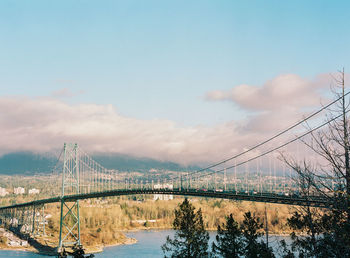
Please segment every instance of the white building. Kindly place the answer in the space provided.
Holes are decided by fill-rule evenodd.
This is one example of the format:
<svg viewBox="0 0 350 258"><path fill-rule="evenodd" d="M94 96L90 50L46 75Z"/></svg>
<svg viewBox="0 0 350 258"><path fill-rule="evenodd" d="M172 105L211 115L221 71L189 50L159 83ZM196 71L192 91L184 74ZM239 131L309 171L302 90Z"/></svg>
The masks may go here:
<svg viewBox="0 0 350 258"><path fill-rule="evenodd" d="M39 194L40 192L40 190L38 189L32 188L34 189L30 189L28 192L28 194L31 194L29 195L34 194Z"/></svg>
<svg viewBox="0 0 350 258"><path fill-rule="evenodd" d="M16 187L18 188L14 188L14 194L18 195L19 194L24 194L25 192L25 188L21 187Z"/></svg>
<svg viewBox="0 0 350 258"><path fill-rule="evenodd" d="M0 196L3 197L7 195L8 194L9 194L6 190L5 188L0 187Z"/></svg>
<svg viewBox="0 0 350 258"><path fill-rule="evenodd" d="M154 194L154 198L152 199L157 200L165 200L163 201L173 200L173 195L163 194Z"/></svg>

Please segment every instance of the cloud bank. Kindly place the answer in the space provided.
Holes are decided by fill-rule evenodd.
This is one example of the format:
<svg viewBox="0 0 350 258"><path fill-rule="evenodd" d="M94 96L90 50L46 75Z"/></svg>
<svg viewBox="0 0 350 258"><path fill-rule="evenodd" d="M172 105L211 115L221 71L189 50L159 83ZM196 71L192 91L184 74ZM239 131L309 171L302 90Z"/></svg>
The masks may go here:
<svg viewBox="0 0 350 258"><path fill-rule="evenodd" d="M219 90L207 93L206 98L210 100L221 101L231 101L246 111L247 117L242 121L233 121L209 127L201 126L195 126L181 127L169 120L143 120L131 118L120 115L112 105L82 104L72 105L54 97L34 98L16 96L0 97L0 130L2 134L0 138L0 154L18 151L48 152L62 148L64 142L76 142L88 153L94 152L105 153L109 152L126 154L141 157L146 157L160 160L177 162L183 164L195 164L215 162L235 154L269 137L290 125L301 118L304 108L319 107L321 96L321 90L325 90L327 83L316 83L319 79L310 81L293 74L279 76L267 82L261 87L246 85L239 85L229 90Z"/></svg>
<svg viewBox="0 0 350 258"><path fill-rule="evenodd" d="M119 115L112 105L81 104L77 105L68 104L54 98L31 98L14 96L0 98L0 130L2 134L0 140L1 154L16 151L25 151L48 152L62 147L64 142L77 142L86 152L109 152L129 154L134 156L147 157L163 160L179 162L184 164L204 161L209 156L213 155L211 159L217 158L230 147L226 144L222 145L222 137L237 139L235 126L231 124L220 125L211 128L197 127L191 127L179 128L174 122L166 120L140 120L126 117Z"/></svg>

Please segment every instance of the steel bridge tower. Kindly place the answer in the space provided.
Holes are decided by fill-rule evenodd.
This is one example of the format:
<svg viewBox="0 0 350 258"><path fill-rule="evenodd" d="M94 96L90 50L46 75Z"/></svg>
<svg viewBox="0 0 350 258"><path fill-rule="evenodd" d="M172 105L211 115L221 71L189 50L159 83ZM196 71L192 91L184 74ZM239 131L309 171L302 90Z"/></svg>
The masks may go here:
<svg viewBox="0 0 350 258"><path fill-rule="evenodd" d="M65 196L70 195L79 194L80 183L79 172L79 153L78 144L66 143L65 142L63 151L64 157L63 163L62 180L61 205L60 220L60 227L58 251L59 254L65 254L65 248L70 248L74 249L78 248L82 249L80 238L80 227L79 204L79 200L71 201L65 201Z"/></svg>

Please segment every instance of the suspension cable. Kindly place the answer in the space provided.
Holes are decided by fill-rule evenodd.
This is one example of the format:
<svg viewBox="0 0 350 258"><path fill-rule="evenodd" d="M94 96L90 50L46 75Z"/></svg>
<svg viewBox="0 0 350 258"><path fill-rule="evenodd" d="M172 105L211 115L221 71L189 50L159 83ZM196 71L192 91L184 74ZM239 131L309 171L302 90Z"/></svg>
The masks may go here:
<svg viewBox="0 0 350 258"><path fill-rule="evenodd" d="M295 138L287 142L282 144L263 153L251 158L239 163L238 164L223 168L224 169L217 170L213 172L208 173L204 175L200 175L199 177L202 177L214 174L214 173L218 173L222 172L226 169L230 169L247 163L261 157L266 155L277 150L282 148L296 141L313 132L332 122L342 116L344 114L341 114L337 116L314 128ZM349 110L344 113L348 113L350 110Z"/></svg>
<svg viewBox="0 0 350 258"><path fill-rule="evenodd" d="M247 153L252 151L265 144L273 140L305 122L311 118L315 116L331 106L335 103L337 102L344 97L350 94L350 91L343 96L343 95L331 102L325 106L309 115L303 119L299 121L273 136L255 145L240 153L221 161L195 171L189 174L190 175L198 173L215 167L237 158ZM172 179L176 179L178 177L176 177Z"/></svg>

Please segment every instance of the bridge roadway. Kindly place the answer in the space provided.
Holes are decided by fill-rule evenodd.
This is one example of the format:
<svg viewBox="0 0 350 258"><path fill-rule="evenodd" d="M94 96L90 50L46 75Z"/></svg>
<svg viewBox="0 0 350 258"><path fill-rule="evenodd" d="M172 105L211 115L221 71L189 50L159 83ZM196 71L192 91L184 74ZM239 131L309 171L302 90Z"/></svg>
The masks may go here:
<svg viewBox="0 0 350 258"><path fill-rule="evenodd" d="M265 193L248 194L246 193L239 193L224 191L221 192L217 191L208 191L192 189L186 190L172 189L174 190L166 189L127 189L122 190L103 191L101 192L85 193L73 195L68 195L61 197L56 197L45 199L37 200L29 202L0 207L1 210L31 206L35 206L44 204L60 202L63 200L66 202L86 199L106 197L131 195L146 194L163 194L168 195L191 196L198 197L217 198L235 200L259 202L303 206L321 207L326 208L328 207L326 199L318 197L310 197L308 198L296 196L289 196Z"/></svg>

